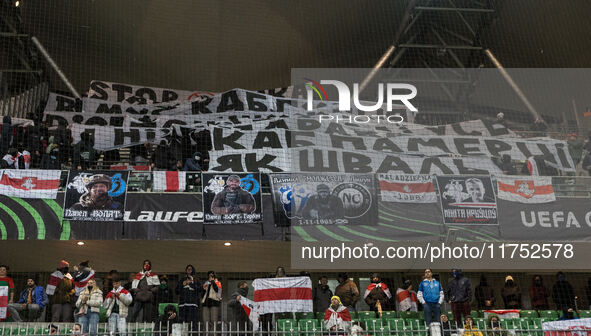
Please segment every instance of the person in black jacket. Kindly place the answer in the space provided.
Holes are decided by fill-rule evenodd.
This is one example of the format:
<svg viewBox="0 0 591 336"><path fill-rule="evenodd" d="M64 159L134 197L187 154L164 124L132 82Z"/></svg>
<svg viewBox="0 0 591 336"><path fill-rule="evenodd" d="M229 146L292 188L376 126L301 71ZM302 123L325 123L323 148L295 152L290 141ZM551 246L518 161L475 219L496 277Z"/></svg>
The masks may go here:
<svg viewBox="0 0 591 336"><path fill-rule="evenodd" d="M553 285L552 292L552 298L555 304L557 310L562 310L570 308L575 306L575 299L574 290L571 284L566 280L566 275L562 272L558 272L556 276L557 276L557 282Z"/></svg>
<svg viewBox="0 0 591 336"><path fill-rule="evenodd" d="M470 280L468 278L464 277L461 269L452 269L453 278L449 282L446 295L448 301L451 305L454 318L456 325L462 327L463 325L463 317L470 316L471 310L472 289Z"/></svg>
<svg viewBox="0 0 591 336"><path fill-rule="evenodd" d="M314 288L313 299L313 306L314 312L324 312L328 309L333 293L330 289L328 285L328 279L326 275L323 275L320 279L320 283Z"/></svg>
<svg viewBox="0 0 591 336"><path fill-rule="evenodd" d="M444 336L451 336L453 331L454 335L456 333L456 329L454 325L451 322L446 314L441 314L440 319L441 335Z"/></svg>
<svg viewBox="0 0 591 336"><path fill-rule="evenodd" d="M233 293L229 302L228 301L228 306L233 308L234 312L234 320L236 324L235 327L233 324L232 328L239 331L247 331L252 329L252 324L249 319L249 317L246 313L239 300L236 299L239 297L247 297L249 289L248 283L245 281L239 281L237 285L237 291Z"/></svg>
<svg viewBox="0 0 591 336"><path fill-rule="evenodd" d="M494 292L493 288L489 286L486 276L483 273L481 276L479 285L475 289L475 296L478 306L478 310L489 309L493 309L495 304L495 299Z"/></svg>
<svg viewBox="0 0 591 336"><path fill-rule="evenodd" d="M202 289L200 281L195 276L195 271L194 266L189 264L185 267L185 272L181 277L176 288L176 292L179 297L179 318L181 322L192 323L193 328L197 328L197 320L199 304L199 299L201 296Z"/></svg>

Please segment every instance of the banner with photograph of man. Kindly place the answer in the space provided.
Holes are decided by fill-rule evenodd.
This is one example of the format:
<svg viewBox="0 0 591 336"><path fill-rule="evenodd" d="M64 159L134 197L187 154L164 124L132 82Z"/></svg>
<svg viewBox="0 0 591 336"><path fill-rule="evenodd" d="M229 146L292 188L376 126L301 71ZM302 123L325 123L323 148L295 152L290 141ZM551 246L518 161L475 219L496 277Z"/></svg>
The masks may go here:
<svg viewBox="0 0 591 336"><path fill-rule="evenodd" d="M498 225L497 203L490 176L436 176L437 180L444 224L469 225Z"/></svg>
<svg viewBox="0 0 591 336"><path fill-rule="evenodd" d="M95 171L91 172L79 171L70 171L68 178L64 202L63 220L88 221L116 221L124 219L128 175L128 171Z"/></svg>
<svg viewBox="0 0 591 336"><path fill-rule="evenodd" d="M223 173L202 173L203 187L203 198L204 224L240 224L257 223L263 220L262 214L261 181L260 173L225 174Z"/></svg>
<svg viewBox="0 0 591 336"><path fill-rule="evenodd" d="M280 226L299 225L332 225L336 224L347 225L365 224L370 225L376 222L377 207L374 176L370 174L337 174L331 175L313 174L277 173L270 175L270 179L273 196L275 219L276 225Z"/></svg>

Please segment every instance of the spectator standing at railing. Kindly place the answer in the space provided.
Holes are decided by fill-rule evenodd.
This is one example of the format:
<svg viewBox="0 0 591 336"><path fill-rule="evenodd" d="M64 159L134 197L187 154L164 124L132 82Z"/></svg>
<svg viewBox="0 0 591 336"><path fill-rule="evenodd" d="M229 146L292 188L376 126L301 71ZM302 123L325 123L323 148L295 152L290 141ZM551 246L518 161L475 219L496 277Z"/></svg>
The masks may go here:
<svg viewBox="0 0 591 336"><path fill-rule="evenodd" d="M357 286L349 277L347 273L339 273L337 277L339 284L335 289L334 294L339 297L343 305L351 312L356 312L355 306L357 302L360 298L360 294Z"/></svg>
<svg viewBox="0 0 591 336"><path fill-rule="evenodd" d="M314 288L313 297L313 306L314 312L323 312L327 309L330 304L330 299L333 295L333 293L330 289L328 285L328 277L324 274L320 279L320 283Z"/></svg>
<svg viewBox="0 0 591 336"><path fill-rule="evenodd" d="M153 308L153 312L152 315L155 320L158 316L158 308L161 303L169 303L173 302L173 289L171 289L169 280L167 275L162 275L159 277L160 285L158 286L158 290L155 295L155 304Z"/></svg>
<svg viewBox="0 0 591 336"><path fill-rule="evenodd" d="M440 322L441 309L441 305L444 301L444 291L439 281L433 278L433 274L431 269L427 268L424 274L424 278L419 285L417 295L418 300L423 306L426 325L428 326L433 322Z"/></svg>
<svg viewBox="0 0 591 336"><path fill-rule="evenodd" d="M26 148L31 154L31 168L37 168L40 166L40 162L42 157L42 150L43 152L42 145L40 139L40 135L39 126L35 125L32 125L27 128L26 132L27 138Z"/></svg>
<svg viewBox="0 0 591 336"><path fill-rule="evenodd" d="M412 286L411 281L407 279L403 279L403 283L401 287L397 289L396 293L397 305L397 309L400 311L418 311L418 300L416 292L412 290Z"/></svg>
<svg viewBox="0 0 591 336"><path fill-rule="evenodd" d="M148 165L150 161L149 160L150 143L148 142L143 143L145 144L137 145L130 147L130 156L131 164L134 165Z"/></svg>
<svg viewBox="0 0 591 336"><path fill-rule="evenodd" d="M381 310L386 310L390 307L389 301L392 297L389 289L387 285L381 281L378 273L372 273L370 276L370 283L366 289L364 294L364 298L365 302L369 305L371 311L376 312L376 317L381 317Z"/></svg>
<svg viewBox="0 0 591 336"><path fill-rule="evenodd" d="M72 307L74 291L73 279L69 272L69 264L66 260L61 260L56 271L51 274L46 290L47 295L50 296L51 310L51 322L71 322L73 316L72 313Z"/></svg>
<svg viewBox="0 0 591 336"><path fill-rule="evenodd" d="M219 314L221 306L222 296L222 285L216 278L215 271L208 271L208 280L203 283L203 290L204 294L201 301L203 309L203 321L208 325L210 330L215 327L219 319Z"/></svg>
<svg viewBox="0 0 591 336"><path fill-rule="evenodd" d="M575 299L574 290L571 284L566 280L566 275L562 272L558 272L556 276L557 280L552 289L552 297L555 304L557 310L561 310L570 308L575 306Z"/></svg>
<svg viewBox="0 0 591 336"><path fill-rule="evenodd" d="M454 318L455 321L458 326L462 326L463 318L470 316L471 310L472 288L470 280L464 276L461 269L452 269L453 278L448 283L448 287L446 293L446 298L451 305Z"/></svg>
<svg viewBox="0 0 591 336"><path fill-rule="evenodd" d="M237 290L231 296L231 298L228 303L228 306L232 308L234 312L234 317L235 329L238 331L247 331L252 329L252 324L249 318L240 301L240 298L247 298L249 287L247 281L239 281L237 285Z"/></svg>
<svg viewBox="0 0 591 336"><path fill-rule="evenodd" d="M45 152L41 160L41 169L55 169L53 170L61 169L60 154L60 150L59 146L55 141L54 136L50 136L48 140L48 144L45 150Z"/></svg>
<svg viewBox="0 0 591 336"><path fill-rule="evenodd" d="M95 165L96 161L96 152L94 148L94 143L92 137L92 135L86 132L80 134L81 139L78 143L74 145L73 150L72 164L76 169L81 170L87 170L91 168Z"/></svg>
<svg viewBox="0 0 591 336"><path fill-rule="evenodd" d="M175 165L175 161L170 149L165 140L162 140L159 144L154 150L151 155L151 168L158 170L170 170Z"/></svg>
<svg viewBox="0 0 591 336"><path fill-rule="evenodd" d="M569 138L567 142L568 146L569 153L573 159L575 167L581 162L583 151L583 143L582 141L578 139L578 135L575 133L569 134Z"/></svg>
<svg viewBox="0 0 591 336"><path fill-rule="evenodd" d="M93 336L98 334L98 326L100 309L103 303L103 296L102 292L98 287L94 279L90 279L87 284L86 288L81 293L76 302L76 306L78 309L77 313L79 316L79 320L83 327L83 332Z"/></svg>
<svg viewBox="0 0 591 336"><path fill-rule="evenodd" d="M8 272L9 268L7 265L0 265L0 286L3 287L8 287L8 300L7 304L9 305L14 303L14 283L12 278L7 275L7 270ZM1 322L4 319L0 319Z"/></svg>
<svg viewBox="0 0 591 336"><path fill-rule="evenodd" d="M176 288L176 292L178 296L179 308L179 319L181 322L192 323L195 330L198 320L199 302L202 295L202 286L199 280L195 275L195 269L193 265L190 264L185 267L185 273L180 278Z"/></svg>
<svg viewBox="0 0 591 336"><path fill-rule="evenodd" d="M480 283L475 289L475 297L478 306L478 310L493 309L495 304L495 299L494 292L493 288L488 285L488 281L485 275L483 273L480 278Z"/></svg>
<svg viewBox="0 0 591 336"><path fill-rule="evenodd" d="M10 116L4 116L3 119L2 126L2 130L0 140L0 154L3 155L7 153L9 149L12 145L13 136L12 133L13 128L12 125L12 120Z"/></svg>
<svg viewBox="0 0 591 336"><path fill-rule="evenodd" d="M543 278L539 275L535 275L532 280L532 285L530 288L529 292L532 308L535 310L549 310L548 298L550 295L548 290L543 284Z"/></svg>
<svg viewBox="0 0 591 336"><path fill-rule="evenodd" d="M201 153L197 151L197 152L193 153L193 157L186 159L183 169L183 171L186 171L199 172L203 169L201 169L201 165L200 163L202 159L202 157Z"/></svg>
<svg viewBox="0 0 591 336"><path fill-rule="evenodd" d="M503 154L502 157L501 161L500 168L504 175L517 175L517 171L515 165L513 164L511 156L508 154Z"/></svg>
<svg viewBox="0 0 591 336"><path fill-rule="evenodd" d="M521 292L520 288L514 281L513 277L509 274L505 279L505 284L501 291L501 295L503 299L505 308L508 309L521 309Z"/></svg>
<svg viewBox="0 0 591 336"><path fill-rule="evenodd" d="M126 317L128 316L129 306L133 300L130 292L121 286L121 281L118 273L112 274L113 285L112 290L108 292L103 303L103 307L107 310L106 315L108 319L109 328L109 332L114 335L117 330L119 331L119 335L124 336L126 335Z"/></svg>
<svg viewBox="0 0 591 336"><path fill-rule="evenodd" d="M154 301L154 296L158 289L159 283L158 276L152 272L152 265L150 260L144 260L141 271L136 274L132 284L132 290L134 302L134 308L132 313L131 322L151 322L152 309L152 305Z"/></svg>

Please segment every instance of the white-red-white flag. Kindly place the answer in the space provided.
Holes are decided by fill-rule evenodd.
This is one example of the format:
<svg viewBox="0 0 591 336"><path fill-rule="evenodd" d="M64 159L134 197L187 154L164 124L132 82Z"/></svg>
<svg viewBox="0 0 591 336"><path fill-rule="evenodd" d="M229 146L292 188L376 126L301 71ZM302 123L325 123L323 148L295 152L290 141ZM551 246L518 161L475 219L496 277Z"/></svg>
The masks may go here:
<svg viewBox="0 0 591 336"><path fill-rule="evenodd" d="M519 310L513 309L502 309L500 310L483 310L485 320L486 319L488 319L490 314L491 315L493 314L498 316L499 318L504 319L519 318Z"/></svg>
<svg viewBox="0 0 591 336"><path fill-rule="evenodd" d="M253 325L253 331L258 331L259 327L259 317L260 315L258 311L258 304L253 301L247 298L243 297L240 298L240 303L245 312L248 316Z"/></svg>
<svg viewBox="0 0 591 336"><path fill-rule="evenodd" d="M9 292L9 287L7 286L0 286L0 320L6 318L7 316L8 294Z"/></svg>
<svg viewBox="0 0 591 336"><path fill-rule="evenodd" d="M545 203L552 202L556 200L555 194L553 189L551 177L529 176L531 177L497 177L498 191L498 198L514 202L525 203Z"/></svg>
<svg viewBox="0 0 591 336"><path fill-rule="evenodd" d="M3 195L24 198L38 198L55 199L59 188L61 171L57 170L19 170L7 169L2 171L2 175L0 179L0 194Z"/></svg>
<svg viewBox="0 0 591 336"><path fill-rule="evenodd" d="M382 200L388 202L417 203L433 203L437 202L432 176L428 175L399 175L379 174L378 179Z"/></svg>
<svg viewBox="0 0 591 336"><path fill-rule="evenodd" d="M184 191L186 187L186 172L178 171L154 171L153 174L154 181L153 182L153 190L156 191L173 192L180 191Z"/></svg>
<svg viewBox="0 0 591 336"><path fill-rule="evenodd" d="M591 332L591 318L582 318L580 319L562 320L542 323L542 329L544 332L544 336L588 336Z"/></svg>
<svg viewBox="0 0 591 336"><path fill-rule="evenodd" d="M253 286L255 290L254 295L254 300L258 305L260 314L287 312L312 312L313 310L311 281L309 277L285 277L281 278L258 278L253 281Z"/></svg>

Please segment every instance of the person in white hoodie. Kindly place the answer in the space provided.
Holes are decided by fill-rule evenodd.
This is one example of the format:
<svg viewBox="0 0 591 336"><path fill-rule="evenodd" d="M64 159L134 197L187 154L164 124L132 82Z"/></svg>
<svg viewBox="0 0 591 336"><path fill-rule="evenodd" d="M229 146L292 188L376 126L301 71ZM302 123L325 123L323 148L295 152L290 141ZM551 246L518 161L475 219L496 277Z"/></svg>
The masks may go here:
<svg viewBox="0 0 591 336"><path fill-rule="evenodd" d="M78 298L76 305L78 309L79 321L83 327L83 333L89 333L90 336L98 335L98 328L100 308L103 302L102 292L98 287L94 279L89 279L86 287L82 292Z"/></svg>
<svg viewBox="0 0 591 336"><path fill-rule="evenodd" d="M102 306L107 310L109 328L109 332L115 334L118 329L118 334L122 336L126 336L126 318L128 315L128 308L132 301L132 296L130 292L121 286L121 281L117 272L112 278L113 284L113 289L107 294Z"/></svg>

